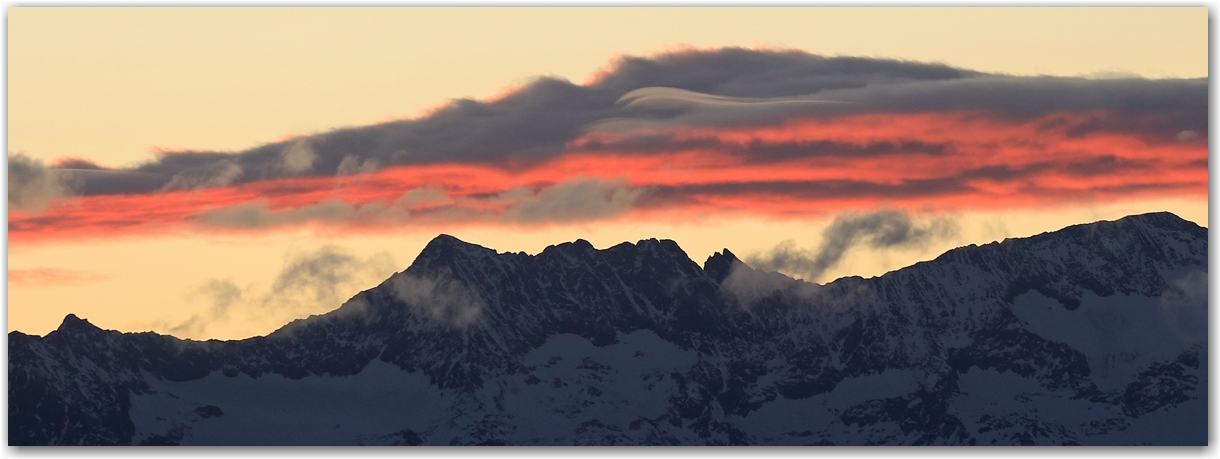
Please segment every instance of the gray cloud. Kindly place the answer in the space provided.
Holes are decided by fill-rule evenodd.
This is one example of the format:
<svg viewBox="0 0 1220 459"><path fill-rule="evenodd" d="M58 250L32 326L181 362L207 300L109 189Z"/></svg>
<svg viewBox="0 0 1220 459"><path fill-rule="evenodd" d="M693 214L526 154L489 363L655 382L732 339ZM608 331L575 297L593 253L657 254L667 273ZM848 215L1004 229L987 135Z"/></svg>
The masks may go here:
<svg viewBox="0 0 1220 459"><path fill-rule="evenodd" d="M337 167L336 174L339 177L375 172L379 166L377 159L369 159L361 160L358 156L349 154L344 156Z"/></svg>
<svg viewBox="0 0 1220 459"><path fill-rule="evenodd" d="M248 202L222 209L201 214L201 218L205 225L213 227L250 229L272 227L314 220L329 221L340 221L351 217L356 211L355 207L342 201L334 200L329 200L288 210L273 211L268 208L268 204L264 201Z"/></svg>
<svg viewBox="0 0 1220 459"><path fill-rule="evenodd" d="M238 163L228 157L207 163L200 166L182 170L173 175L162 187L162 191L171 191L175 190L225 186L232 184L243 175L243 169Z"/></svg>
<svg viewBox="0 0 1220 459"><path fill-rule="evenodd" d="M615 103L627 109L637 108L671 110L675 109L717 107L752 107L771 106L783 104L793 104L844 103L840 101L832 101L809 98L804 96L761 98L719 96L711 94L707 94L675 88L661 87L648 87L631 91L619 98Z"/></svg>
<svg viewBox="0 0 1220 459"><path fill-rule="evenodd" d="M722 291L734 297L742 307L748 310L769 299L792 299L809 300L815 298L820 291L821 286L812 283L794 279L779 273L753 269L743 264L738 263L733 266L729 274L721 283Z"/></svg>
<svg viewBox="0 0 1220 459"><path fill-rule="evenodd" d="M591 84L579 85L557 78L539 78L494 102L459 99L424 117L355 128L345 128L232 153L197 151L173 152L123 172L143 172L141 181L125 184L98 174L83 176L85 194L186 189L225 185L296 175L341 176L397 165L441 163L526 164L551 158L570 150L569 143L593 129L631 129L659 125L739 126L773 124L790 118L881 112L980 111L994 116L1025 119L1060 112L1086 114L1101 111L1107 113L1069 127L1074 136L1100 131L1136 133L1167 142L1189 137L1177 135L1188 130L1203 138L1207 132L1207 79L1175 80L1061 78L990 75L941 65L882 59L818 56L799 51L764 51L727 47L719 50L677 52L651 57L625 57ZM748 145L741 153L752 155Z"/></svg>
<svg viewBox="0 0 1220 459"><path fill-rule="evenodd" d="M735 300L740 307L747 311L751 311L766 307L770 304L785 304L800 303L817 305L808 309L808 312L823 312L836 309L871 310L880 304L876 295L867 285L860 283L840 283L831 287L789 277L780 273L757 270L739 261L732 264L728 275L721 282L721 293ZM827 288L833 288L834 294L826 295Z"/></svg>
<svg viewBox="0 0 1220 459"><path fill-rule="evenodd" d="M265 200L247 202L221 209L204 212L194 216L195 220L206 226L218 228L245 229L270 228L312 222L340 223L355 219L390 221L400 222L409 219L410 211L402 206L386 206L376 201L360 205L354 205L335 199L284 210L271 210Z"/></svg>
<svg viewBox="0 0 1220 459"><path fill-rule="evenodd" d="M202 298L210 303L210 307L202 313L193 315L185 321L169 328L169 332L176 336L191 336L200 335L211 321L226 315L231 307L240 301L242 296L242 290L230 280L210 279L190 293L189 298Z"/></svg>
<svg viewBox="0 0 1220 459"><path fill-rule="evenodd" d="M448 193L441 187L433 185L427 185L425 186L413 189L402 195L396 202L397 205L409 207L418 206L431 206L448 204L454 202Z"/></svg>
<svg viewBox="0 0 1220 459"><path fill-rule="evenodd" d="M170 333L179 336L200 336L213 323L220 321L246 320L272 324L283 324L295 319L332 310L340 306L345 292L371 287L394 271L395 263L388 253L380 252L365 258L358 257L342 247L327 245L311 252L291 253L286 256L284 266L268 289L252 285L243 289L230 280L210 279L188 293L188 301L207 301L208 306L205 310L176 325L169 327Z"/></svg>
<svg viewBox="0 0 1220 459"><path fill-rule="evenodd" d="M717 182L675 186L654 185L636 204L641 207L660 207L690 200L694 197L722 195L727 196L739 196L745 194L757 194L809 199L860 197L886 198L895 196L912 197L931 197L974 190L964 178L975 175L973 171L953 176L941 178L904 180L896 183L881 183L853 179L786 181Z"/></svg>
<svg viewBox="0 0 1220 459"><path fill-rule="evenodd" d="M232 281L211 279L198 289L198 293L209 298L212 303L212 308L211 312L213 316L223 315L234 303L241 299L241 291Z"/></svg>
<svg viewBox="0 0 1220 459"><path fill-rule="evenodd" d="M57 160L53 165L56 169L69 170L73 169L88 170L103 170L105 169L88 159L77 157L70 157Z"/></svg>
<svg viewBox="0 0 1220 459"><path fill-rule="evenodd" d="M266 200L257 200L199 213L191 218L206 227L236 229L261 229L315 222L337 224L356 223L388 224L408 221L412 215L411 207L423 208L421 214L457 219L495 220L516 223L566 222L615 217L631 210L648 188L626 186L624 180L610 180L578 178L536 190L526 187L518 187L490 196L453 198L443 188L431 185L412 189L391 203L372 202L355 205L336 199L328 200L293 208L273 210ZM500 213L479 209L484 206L504 206Z"/></svg>
<svg viewBox="0 0 1220 459"><path fill-rule="evenodd" d="M8 206L13 209L38 212L44 209L52 200L71 195L74 183L71 176L64 174L57 170L45 167L42 162L20 153L9 153L8 158Z"/></svg>
<svg viewBox="0 0 1220 459"><path fill-rule="evenodd" d="M1208 301L1209 281L1206 269L1188 272L1169 282L1158 303L1158 308L1173 333L1184 343L1206 343L1208 332Z"/></svg>
<svg viewBox="0 0 1220 459"><path fill-rule="evenodd" d="M1197 132L1189 130L1184 130L1175 135L1175 139L1183 143L1188 143L1204 141L1204 137Z"/></svg>
<svg viewBox="0 0 1220 459"><path fill-rule="evenodd" d="M912 248L923 246L935 240L955 236L958 231L956 223L945 217L939 217L920 223L914 222L905 211L893 210L883 210L869 213L847 213L838 217L823 231L821 244L817 250L798 249L792 240L784 241L766 253L753 255L747 258L747 263L756 268L769 271L779 271L799 276L810 281L818 280L827 270L837 265L848 250L857 245L864 245L876 249L899 247Z"/></svg>
<svg viewBox="0 0 1220 459"><path fill-rule="evenodd" d="M391 257L384 251L362 260L341 247L329 245L320 248L315 251L296 255L289 258L284 268L276 278L271 289L271 294L276 298L289 298L297 296L313 300L313 304L337 307L339 303L339 288L361 280L378 279L387 272L392 272L395 266Z"/></svg>
<svg viewBox="0 0 1220 459"><path fill-rule="evenodd" d="M319 156L310 147L308 138L304 138L292 142L283 148L280 154L280 161L279 168L284 174L291 175L297 175L310 170Z"/></svg>
<svg viewBox="0 0 1220 459"><path fill-rule="evenodd" d="M1078 136L1096 132L1119 132L1141 135L1150 141L1161 142L1174 140L1183 129L1207 133L1206 83L1203 79L1181 80L1093 80L1082 78L1048 77L1021 77L998 75L977 75L967 78L940 80L903 81L820 91L818 98L840 103L798 104L740 104L713 106L706 104L658 104L641 114L624 113L592 123L587 129L622 133L648 129L663 129L681 126L755 126L770 125L794 118L810 118L872 113L962 112L981 112L1003 119L1025 121L1055 113L1075 113L1087 116L1087 120L1070 127L1067 133ZM796 101L812 96L803 95L782 99Z"/></svg>
<svg viewBox="0 0 1220 459"><path fill-rule="evenodd" d="M834 157L851 158L860 158L886 156L915 155L941 156L955 151L952 143L930 143L912 139L902 140L874 140L861 144L831 140L777 141L754 139L747 142L727 141L710 136L677 138L669 134L644 134L608 141L590 140L581 144L575 151L592 153L629 151L644 154L658 154L667 152L696 150L721 152L739 157L748 162L758 163L781 161L799 158Z"/></svg>
<svg viewBox="0 0 1220 459"><path fill-rule="evenodd" d="M500 194L499 199L517 202L504 213L503 218L508 221L527 223L590 220L615 216L630 210L645 189L626 187L622 179L610 181L595 179L575 179L544 188L536 193L524 188L516 188Z"/></svg>
<svg viewBox="0 0 1220 459"><path fill-rule="evenodd" d="M399 273L390 278L388 282L395 297L417 311L434 320L447 325L461 327L472 324L479 319L485 305L480 295L458 279L454 277L448 267L444 267L426 278L407 272Z"/></svg>

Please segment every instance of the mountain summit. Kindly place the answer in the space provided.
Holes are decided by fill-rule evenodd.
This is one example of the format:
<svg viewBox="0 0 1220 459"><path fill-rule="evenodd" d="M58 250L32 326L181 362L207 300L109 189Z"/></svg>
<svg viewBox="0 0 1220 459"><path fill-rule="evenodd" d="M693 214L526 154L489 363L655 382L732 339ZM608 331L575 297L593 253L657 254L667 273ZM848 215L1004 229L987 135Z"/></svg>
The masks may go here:
<svg viewBox="0 0 1220 459"><path fill-rule="evenodd" d="M9 334L9 438L12 445L84 445L635 444L995 444L1207 444L1207 229L1163 212L1070 227L1032 237L954 249L933 260L869 279L850 277L821 286L750 268L726 249L699 266L673 241L651 239L598 250L584 240L550 246L537 255L501 253L442 234L429 243L411 266L324 315L298 320L264 337L235 341L191 341L150 333L106 332L72 315L46 337Z"/></svg>

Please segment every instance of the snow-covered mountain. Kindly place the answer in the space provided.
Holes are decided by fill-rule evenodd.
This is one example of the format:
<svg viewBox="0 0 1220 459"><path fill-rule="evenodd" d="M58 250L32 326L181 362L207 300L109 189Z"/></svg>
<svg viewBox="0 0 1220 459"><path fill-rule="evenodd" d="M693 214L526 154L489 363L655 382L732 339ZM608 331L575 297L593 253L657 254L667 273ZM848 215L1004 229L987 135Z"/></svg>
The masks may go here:
<svg viewBox="0 0 1220 459"><path fill-rule="evenodd" d="M296 321L267 336L237 341L189 341L163 335L102 330L71 314L47 337L9 333L9 444L16 445L139 444L225 445L770 444L853 445L876 444L1207 444L1207 229L1163 212L1070 227L1032 237L954 249L933 260L870 279L850 277L819 286L747 267L725 249L698 266L671 240L646 240L599 250L582 240L546 248L541 254L502 253L442 235L430 242L410 267L326 314Z"/></svg>

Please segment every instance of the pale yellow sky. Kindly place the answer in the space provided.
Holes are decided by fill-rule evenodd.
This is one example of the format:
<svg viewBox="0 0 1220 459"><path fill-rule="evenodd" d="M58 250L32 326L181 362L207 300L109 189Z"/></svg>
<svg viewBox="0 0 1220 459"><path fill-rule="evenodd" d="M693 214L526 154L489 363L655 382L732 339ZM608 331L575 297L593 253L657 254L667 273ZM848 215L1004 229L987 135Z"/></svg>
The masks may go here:
<svg viewBox="0 0 1220 459"><path fill-rule="evenodd" d="M407 229L392 235L324 237L306 230L281 231L247 239L205 236L122 239L101 245L93 242L65 243L31 249L17 248L9 252L9 269L57 267L107 274L110 278L82 284L9 287L9 329L42 335L56 328L67 313L74 313L102 327L130 331L152 330L164 333L210 305L195 292L209 279L230 280L240 287L247 301L267 294L289 255L312 251L327 245L337 245L361 260L387 254L395 264L389 271L364 273L360 279L341 286L336 295L343 299L376 285L395 271L405 269L436 232ZM651 238L676 240L693 260L700 265L713 253L727 247L740 257L766 250L786 239L793 239L802 250L815 248L829 220L777 220L725 219L715 217L679 225L655 222L577 224L511 232L500 226L457 228L445 231L463 240L505 252L538 253L547 246L583 237L600 250L622 242ZM1167 210L1206 227L1207 202L1177 199L1102 205L1031 212L973 212L953 215L961 228L959 236L937 241L923 249L879 251L860 246L849 252L840 265L826 272L828 280L850 275L870 277L932 258L951 248L1037 234L1078 223L1112 219L1153 210ZM268 333L295 318L326 312L339 305L304 303L297 308L269 310L257 315L239 311L197 334L175 334L180 337L235 339Z"/></svg>
<svg viewBox="0 0 1220 459"><path fill-rule="evenodd" d="M827 55L851 55L941 62L974 70L1015 74L1085 75L1133 73L1149 77L1207 77L1207 21L1206 8L783 8L116 8L10 8L8 28L9 150L43 159L76 155L113 167L147 160L154 148L237 150L295 135L407 117L456 97L488 98L515 82L549 74L581 82L618 55L653 54L682 43L698 47L761 46L796 48Z"/></svg>
<svg viewBox="0 0 1220 459"><path fill-rule="evenodd" d="M290 136L413 116L455 97L485 98L536 75L556 75L580 83L617 56L657 53L678 45L797 48L828 55L854 55L940 62L975 70L1016 74L1086 75L1136 74L1148 77L1207 77L1207 8L1066 8L966 9L944 8L561 8L480 9L430 8L329 9L199 8L148 9L16 8L8 9L8 149L42 159L76 155L113 167L148 160L154 148L238 150ZM393 236L326 238L302 230L240 240L188 235L96 243L71 242L9 249L9 269L62 268L105 274L100 280L73 285L13 286L8 287L8 329L45 335L70 311L110 329L164 331L209 307L193 293L208 279L232 279L252 298L267 292L288 255L336 244L361 257L387 253L401 271L434 234L407 229ZM584 237L600 248L649 237L676 239L697 263L724 246L744 255L792 238L802 247L814 247L827 221L708 221L678 225L655 223L573 225L508 233L502 227L453 230L454 236L503 251L537 252L547 245ZM1169 210L1206 225L1207 202L1178 200L1089 206L1038 213L976 213L958 216L964 229L959 238L921 252L857 253L828 274L870 276L933 257L950 247L1054 230L1070 224L1154 210ZM302 314L325 312L335 304L228 317L194 337L238 338L265 333ZM388 271L344 287L343 298L376 284Z"/></svg>

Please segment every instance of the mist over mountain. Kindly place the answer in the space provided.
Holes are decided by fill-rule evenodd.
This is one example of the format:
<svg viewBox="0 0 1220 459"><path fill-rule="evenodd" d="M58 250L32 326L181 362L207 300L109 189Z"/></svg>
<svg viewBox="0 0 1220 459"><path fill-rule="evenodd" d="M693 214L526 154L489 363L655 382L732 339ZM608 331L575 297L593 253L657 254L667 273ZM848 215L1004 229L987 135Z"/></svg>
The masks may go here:
<svg viewBox="0 0 1220 459"><path fill-rule="evenodd" d="M537 255L501 253L442 234L429 243L409 268L356 295L330 313L295 321L266 336L236 341L191 341L163 335L102 330L73 314L46 337L9 333L9 445L729 445L1207 445L1207 229L1163 212L1068 227L1060 231L949 250L938 258L872 278L849 277L819 285L752 268L726 249L697 265L674 241L650 239L598 250L582 239L549 247Z"/></svg>

